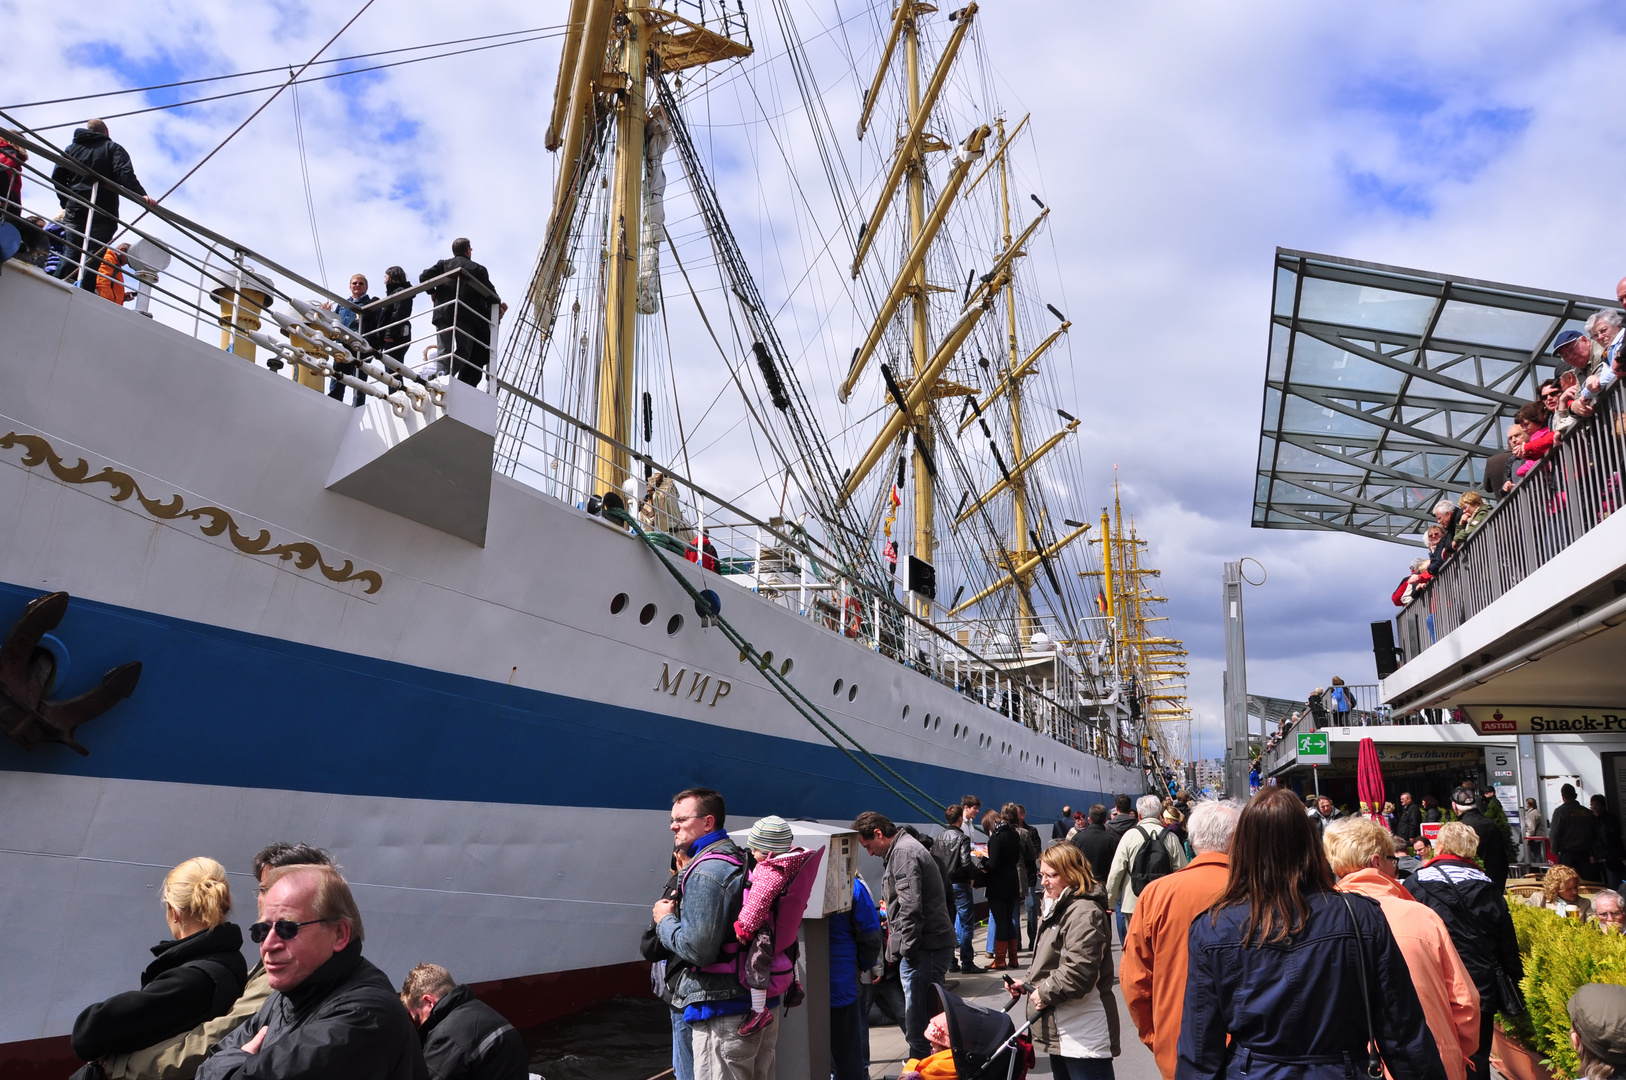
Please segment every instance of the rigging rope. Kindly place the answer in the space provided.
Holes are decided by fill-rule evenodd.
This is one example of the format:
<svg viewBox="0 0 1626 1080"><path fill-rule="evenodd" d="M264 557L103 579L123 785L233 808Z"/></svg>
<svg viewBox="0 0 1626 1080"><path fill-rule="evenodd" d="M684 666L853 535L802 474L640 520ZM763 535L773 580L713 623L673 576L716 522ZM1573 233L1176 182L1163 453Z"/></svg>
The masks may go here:
<svg viewBox="0 0 1626 1080"><path fill-rule="evenodd" d="M296 141L304 188L304 194L318 269L322 283L325 288L331 288L325 268L325 263L318 230L314 200L310 179L297 86L291 86L291 97L295 127Z"/></svg>
<svg viewBox="0 0 1626 1080"><path fill-rule="evenodd" d="M606 508L604 514L629 526L696 603L710 613L709 617L722 629L726 638L762 673L773 688L828 741L884 788L922 816L922 821L936 823L941 811L929 808L938 804L931 795L900 774L882 759L864 747L769 664L764 662L763 654L714 608L710 601L673 564L633 516L621 509ZM925 806L890 783L832 735L832 729L862 755L925 800Z"/></svg>

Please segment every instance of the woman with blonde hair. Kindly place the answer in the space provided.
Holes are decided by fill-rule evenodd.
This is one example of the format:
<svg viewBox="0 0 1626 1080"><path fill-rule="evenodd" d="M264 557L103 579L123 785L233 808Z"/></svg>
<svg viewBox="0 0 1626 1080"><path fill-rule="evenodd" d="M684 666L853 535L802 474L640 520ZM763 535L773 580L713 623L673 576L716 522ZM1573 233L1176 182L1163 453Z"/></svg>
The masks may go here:
<svg viewBox="0 0 1626 1080"><path fill-rule="evenodd" d="M1430 907L1444 922L1458 954L1472 977L1480 997L1480 1039L1469 1065L1476 1077L1488 1077L1494 1014L1518 1003L1518 984L1524 975L1513 923L1502 890L1475 861L1479 843L1478 833L1462 822L1442 823L1434 845L1435 855L1405 882L1406 889L1418 900Z"/></svg>
<svg viewBox="0 0 1626 1080"><path fill-rule="evenodd" d="M1585 922L1592 914L1591 900L1579 895L1579 874L1569 866L1560 864L1551 867L1543 879L1541 891L1528 897L1525 902L1529 906L1547 908L1562 916Z"/></svg>
<svg viewBox="0 0 1626 1080"><path fill-rule="evenodd" d="M1329 823L1322 840L1340 891L1376 900L1399 946L1449 1080L1465 1080L1467 1063L1477 1048L1480 1022L1479 994L1439 915L1416 901L1397 880L1396 840L1386 827L1365 817L1351 817Z"/></svg>
<svg viewBox="0 0 1626 1080"><path fill-rule="evenodd" d="M164 879L161 895L165 918L174 937L151 948L156 959L141 973L141 989L121 993L86 1008L76 1020L71 1039L73 1050L83 1061L96 1061L111 1055L137 1051L192 1029L202 1022L225 1014L242 992L247 979L240 928L227 920L232 900L223 867L211 858L198 857L179 864Z"/></svg>
<svg viewBox="0 0 1626 1080"><path fill-rule="evenodd" d="M1111 932L1104 890L1094 880L1082 851L1070 843L1059 843L1043 851L1038 862L1044 898L1039 931L1032 962L1024 979L1006 984L1012 996L1027 995L1035 1047L1049 1052L1052 1076L1059 1080L1113 1080L1112 1059L1120 1053L1119 1022L1116 1000L1112 992Z"/></svg>

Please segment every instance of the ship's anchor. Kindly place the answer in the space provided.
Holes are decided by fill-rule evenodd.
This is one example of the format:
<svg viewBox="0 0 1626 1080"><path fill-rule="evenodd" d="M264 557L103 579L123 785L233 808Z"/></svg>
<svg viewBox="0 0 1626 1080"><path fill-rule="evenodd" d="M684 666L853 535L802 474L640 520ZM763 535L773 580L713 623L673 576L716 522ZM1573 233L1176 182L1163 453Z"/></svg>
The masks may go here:
<svg viewBox="0 0 1626 1080"><path fill-rule="evenodd" d="M73 738L76 727L101 715L133 692L141 674L141 662L121 664L105 674L99 685L82 694L64 701L47 701L44 697L56 667L50 653L40 647L41 638L59 624L71 598L65 591L42 595L29 603L0 646L0 729L27 750L43 742L61 743L86 756L90 751Z"/></svg>

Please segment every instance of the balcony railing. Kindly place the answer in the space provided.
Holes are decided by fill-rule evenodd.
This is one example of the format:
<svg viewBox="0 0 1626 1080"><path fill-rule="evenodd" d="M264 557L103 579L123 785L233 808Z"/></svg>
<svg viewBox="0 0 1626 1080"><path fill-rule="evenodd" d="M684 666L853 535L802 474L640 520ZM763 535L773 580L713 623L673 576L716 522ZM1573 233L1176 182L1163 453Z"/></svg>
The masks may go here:
<svg viewBox="0 0 1626 1080"><path fill-rule="evenodd" d="M1481 525L1446 562L1432 582L1396 619L1402 663L1410 661L1485 609L1621 507L1626 496L1622 481L1626 471L1626 413L1619 379L1601 397L1593 417L1568 433L1500 502Z"/></svg>

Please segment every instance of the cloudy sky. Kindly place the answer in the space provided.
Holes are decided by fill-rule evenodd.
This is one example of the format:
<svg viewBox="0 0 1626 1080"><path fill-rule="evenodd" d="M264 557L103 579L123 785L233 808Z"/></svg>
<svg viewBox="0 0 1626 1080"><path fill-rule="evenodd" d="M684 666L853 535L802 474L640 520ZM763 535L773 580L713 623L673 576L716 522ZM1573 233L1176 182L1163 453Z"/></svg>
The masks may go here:
<svg viewBox="0 0 1626 1080"><path fill-rule="evenodd" d="M1115 467L1170 598L1168 633L1186 639L1207 754L1219 747L1222 655L1219 587L1222 562L1251 555L1266 567L1268 583L1247 593L1251 690L1296 698L1337 673L1353 684L1375 681L1367 623L1393 615L1388 596L1410 555L1398 546L1346 536L1250 530L1274 248L1282 246L1589 295L1607 295L1626 268L1612 197L1626 154L1613 106L1623 86L1626 14L1606 3L1265 2L1124 4L988 0L976 31L992 94L1010 117L1033 113L1022 178L1053 210L1039 275L1074 323L1061 389L1085 423L1077 439L1092 508L1108 500ZM544 228L555 163L543 146L566 2L377 0L325 55L335 57L537 28L533 41L309 84L298 95L321 264L307 210L291 95L281 97L168 200L175 209L330 283L398 261L412 273L443 255L450 237L467 234L505 293L522 294ZM116 11L0 0L9 61L0 68L0 100L9 105L264 68L266 76L110 99L15 108L11 114L65 142L75 121L267 84L312 55L354 11L353 5L155 0ZM761 260L765 291L783 298L799 276L783 248L797 228L773 191L739 194L778 134L796 153L806 136L793 118L733 127L707 143L748 256ZM109 119L149 191L165 191L269 95L264 91L187 108ZM873 59L876 14L857 0L785 0L815 55L831 61L820 78L833 115L850 117ZM795 107L771 6L749 3L764 84L741 117L777 115L764 100ZM808 303L799 296L782 331L796 353ZM416 54L344 64L352 69Z"/></svg>

